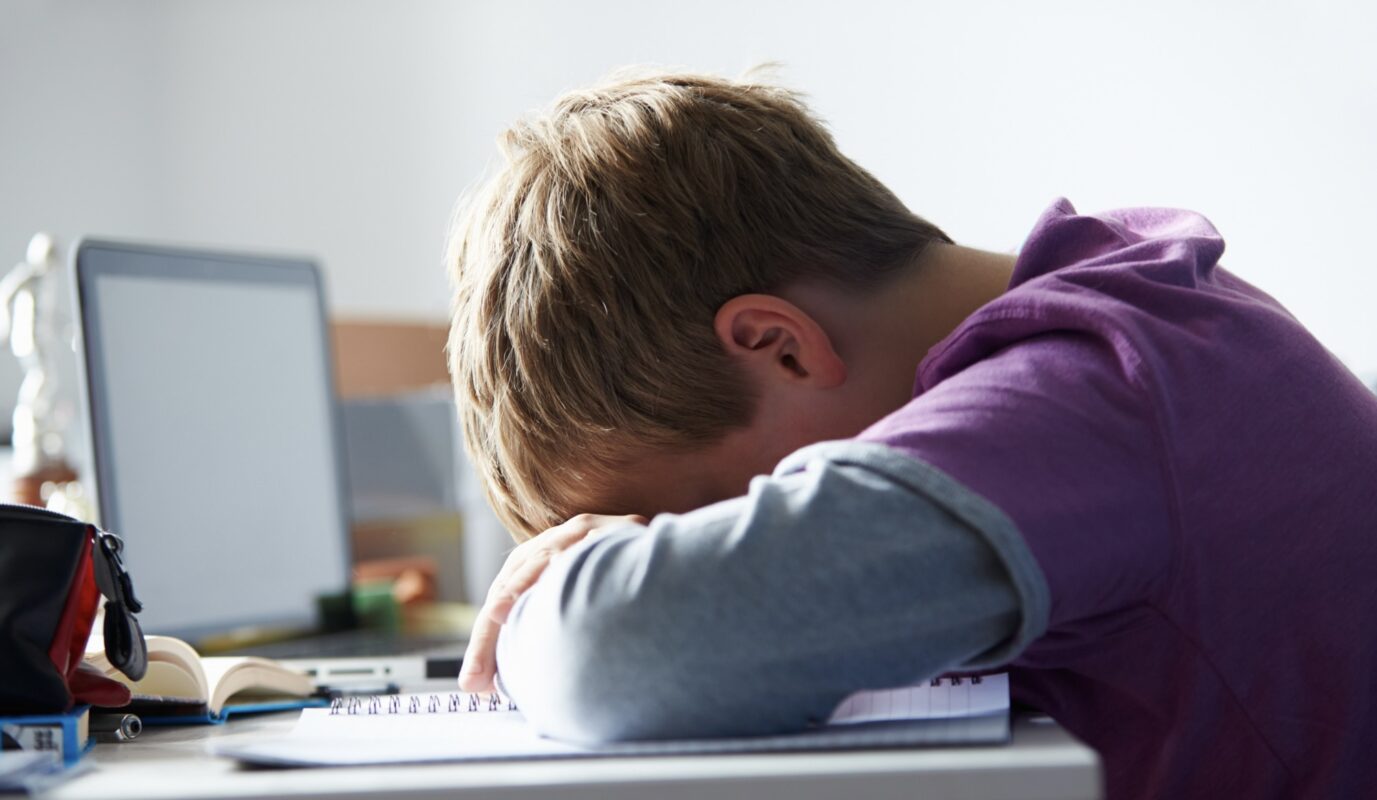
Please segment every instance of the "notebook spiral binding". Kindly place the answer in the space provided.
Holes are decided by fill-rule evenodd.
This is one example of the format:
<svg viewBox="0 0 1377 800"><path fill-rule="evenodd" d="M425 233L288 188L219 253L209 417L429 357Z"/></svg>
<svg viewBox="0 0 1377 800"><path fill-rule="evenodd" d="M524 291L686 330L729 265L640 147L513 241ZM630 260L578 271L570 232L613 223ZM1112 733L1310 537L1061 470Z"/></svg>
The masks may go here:
<svg viewBox="0 0 1377 800"><path fill-rule="evenodd" d="M937 687L945 683L950 686L959 686L964 683L968 683L972 685L981 685L983 681L981 674L973 674L971 675L953 675L937 676L930 679L929 685L933 687Z"/></svg>
<svg viewBox="0 0 1377 800"><path fill-rule="evenodd" d="M519 710L515 702L496 692L485 694L476 693L459 693L420 695L396 695L357 697L339 697L332 700L329 710L331 716L362 716L512 711Z"/></svg>
<svg viewBox="0 0 1377 800"><path fill-rule="evenodd" d="M446 694L365 696L338 697L332 700L329 709L330 716L358 716L403 715L482 712L517 711L518 707L514 701L497 692L485 693L469 693L457 692ZM983 682L980 674L970 675L949 675L933 677L929 682L930 687L938 687L945 683L950 686L959 686L965 683L977 686Z"/></svg>

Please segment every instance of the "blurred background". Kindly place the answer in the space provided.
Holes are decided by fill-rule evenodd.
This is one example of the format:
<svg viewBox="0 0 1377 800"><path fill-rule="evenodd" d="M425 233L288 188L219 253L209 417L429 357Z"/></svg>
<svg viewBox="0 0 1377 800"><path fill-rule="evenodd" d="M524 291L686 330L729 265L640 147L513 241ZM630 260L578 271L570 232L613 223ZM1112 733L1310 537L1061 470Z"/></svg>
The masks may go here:
<svg viewBox="0 0 1377 800"><path fill-rule="evenodd" d="M654 63L735 74L762 61L781 62L780 80L807 93L847 153L965 244L1014 249L1050 199L1066 195L1083 210L1154 204L1195 208L1210 217L1229 241L1224 263L1276 295L1355 370L1377 372L1377 269L1364 241L1377 215L1377 74L1377 6L1369 2L845 2L616 2L375 0L6 0L0 7L0 257L17 262L32 232L49 229L65 241L84 233L296 251L317 255L327 270L334 309L343 316L444 321L448 299L440 255L454 200L495 155L494 137L516 117L623 64Z"/></svg>
<svg viewBox="0 0 1377 800"><path fill-rule="evenodd" d="M1066 195L1084 211L1128 205L1172 205L1202 210L1228 238L1227 265L1272 292L1356 370L1377 371L1377 336L1372 323L1377 273L1362 243L1377 213L1377 57L1367 38L1377 27L1377 7L1370 3L1099 3L893 3L596 1L592 3L393 0L8 0L0 8L0 255L17 261L34 230L104 234L314 253L327 269L333 305L341 316L444 320L448 299L440 255L453 202L494 156L493 138L518 115L626 63L660 63L733 74L764 61L782 62L781 80L807 93L849 154L963 243L1013 249L1051 198Z"/></svg>
<svg viewBox="0 0 1377 800"><path fill-rule="evenodd" d="M761 62L779 62L778 80L806 93L847 153L963 244L1015 250L1041 210L1062 195L1085 211L1132 205L1182 206L1206 213L1229 242L1224 264L1277 297L1347 364L1370 381L1377 372L1377 261L1365 246L1377 213L1377 54L1368 40L1377 27L1377 5L1366 3L851 2L603 1L438 2L434 0L5 0L0 6L0 267L18 262L35 231L51 231L64 246L82 234L310 254L324 266L341 347L348 395L367 395L444 381L441 345L449 295L441 255L454 202L495 157L494 137L515 118L622 65L650 63L735 75ZM0 420L6 420L20 375L8 351L0 353ZM397 353L422 354L405 375L382 375Z"/></svg>

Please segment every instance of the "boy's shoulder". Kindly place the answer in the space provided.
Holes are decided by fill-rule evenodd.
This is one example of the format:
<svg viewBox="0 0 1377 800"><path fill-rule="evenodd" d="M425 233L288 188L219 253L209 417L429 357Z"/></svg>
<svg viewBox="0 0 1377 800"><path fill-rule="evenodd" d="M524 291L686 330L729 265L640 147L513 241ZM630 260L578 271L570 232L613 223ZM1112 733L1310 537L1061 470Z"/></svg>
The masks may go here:
<svg viewBox="0 0 1377 800"><path fill-rule="evenodd" d="M1054 206L1023 249L1012 289L971 316L924 360L911 404L862 434L944 471L1010 516L1047 578L1051 603L1049 634L1026 650L1015 681L1066 724L1106 753L1138 752L1143 735L1166 741L1204 741L1230 729L1231 758L1214 762L1215 779L1241 795L1270 791L1287 769L1312 776L1321 795L1371 783L1372 766L1355 762L1328 773L1315 765L1371 736L1377 724L1336 686L1363 686L1377 661L1377 639L1355 635L1355 621L1377 612L1377 586L1371 581L1373 513L1369 475L1377 474L1377 398L1271 297L1217 265L1223 242L1198 215L1151 210L1084 217ZM1131 779L1166 794L1199 781L1198 765L1183 760ZM1327 686L1308 679L1321 652ZM1123 723L1147 707L1154 713L1143 727Z"/></svg>
<svg viewBox="0 0 1377 800"><path fill-rule="evenodd" d="M1020 251L1008 290L970 316L928 354L920 366L918 389L924 390L979 361L1018 344L1057 334L1092 338L1108 346L1132 372L1142 366L1142 351L1165 345L1203 312L1223 318L1237 312L1239 294L1277 306L1268 296L1225 273L1217 265L1225 243L1208 219L1192 211L1157 208L1126 209L1081 216L1064 198L1052 204L1038 219Z"/></svg>

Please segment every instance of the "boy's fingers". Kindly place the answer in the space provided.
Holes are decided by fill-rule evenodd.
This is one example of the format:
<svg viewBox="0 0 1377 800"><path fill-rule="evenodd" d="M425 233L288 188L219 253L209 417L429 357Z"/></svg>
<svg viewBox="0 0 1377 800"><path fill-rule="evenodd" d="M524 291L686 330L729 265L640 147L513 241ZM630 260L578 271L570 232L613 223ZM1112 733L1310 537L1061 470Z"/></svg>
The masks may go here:
<svg viewBox="0 0 1377 800"><path fill-rule="evenodd" d="M503 569L504 574L498 577L491 586L485 601L476 618L459 677L460 688L465 691L482 692L492 690L495 673L495 650L500 632L517 598L538 579L554 553L547 547L527 548L519 556L515 552Z"/></svg>
<svg viewBox="0 0 1377 800"><path fill-rule="evenodd" d="M480 612L480 618L486 616L496 621L499 625L504 623L512 606L522 593L535 583L553 558L576 544L601 527L611 523L628 521L643 523L644 518L636 516L618 517L585 514L577 516L562 524L550 529L520 545L512 552L491 585L483 607Z"/></svg>
<svg viewBox="0 0 1377 800"><path fill-rule="evenodd" d="M584 514L548 530L517 547L509 556L492 584L475 621L458 680L461 690L471 692L493 691L496 672L495 656L497 640L516 600L537 581L552 559L599 528L618 523L628 522L643 525L649 521L641 515L613 516Z"/></svg>
<svg viewBox="0 0 1377 800"><path fill-rule="evenodd" d="M573 518L547 531L533 541L541 541L546 543L550 546L567 547L584 538L593 525L592 518L587 515Z"/></svg>
<svg viewBox="0 0 1377 800"><path fill-rule="evenodd" d="M550 536L566 547L585 537L597 529L628 522L641 525L648 524L648 519L641 515L614 515L580 514L549 530L541 536Z"/></svg>
<svg viewBox="0 0 1377 800"><path fill-rule="evenodd" d="M483 692L492 690L495 673L495 657L496 643L503 623L514 599L510 589L512 576L525 566L533 549L523 544L511 553L491 585L484 602L476 617L464 657L458 681L461 690L471 692Z"/></svg>
<svg viewBox="0 0 1377 800"><path fill-rule="evenodd" d="M471 692L481 692L488 691L492 688L495 671L495 651L496 641L500 626L484 615L480 614L474 625L469 644L465 653L458 681L461 690Z"/></svg>
<svg viewBox="0 0 1377 800"><path fill-rule="evenodd" d="M525 591L535 584L558 552L541 551L523 565L507 579L502 589L496 597L489 599L489 607L485 608L487 615L499 625L505 624L515 603Z"/></svg>
<svg viewBox="0 0 1377 800"><path fill-rule="evenodd" d="M466 651L459 680L461 688L467 691L485 691L490 689L495 671L495 654L498 635L519 592L513 590L513 577L525 574L518 571L526 567L524 559L511 558L504 567L503 574L497 578L491 586L484 603L477 614Z"/></svg>

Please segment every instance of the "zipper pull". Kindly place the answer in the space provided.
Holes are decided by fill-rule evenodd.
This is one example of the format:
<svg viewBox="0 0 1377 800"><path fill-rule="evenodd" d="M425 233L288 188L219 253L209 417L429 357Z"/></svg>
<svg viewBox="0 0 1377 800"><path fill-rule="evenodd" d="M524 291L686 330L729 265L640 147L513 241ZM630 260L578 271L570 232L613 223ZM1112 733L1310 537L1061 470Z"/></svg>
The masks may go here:
<svg viewBox="0 0 1377 800"><path fill-rule="evenodd" d="M122 550L122 541L117 535L97 529L96 534L100 552L103 557L105 569L98 571L98 577L105 577L104 581L98 580L99 587L111 600L117 600L132 613L138 613L144 608L135 595L132 580L122 561L120 554Z"/></svg>

